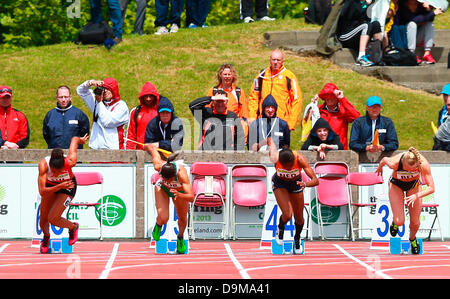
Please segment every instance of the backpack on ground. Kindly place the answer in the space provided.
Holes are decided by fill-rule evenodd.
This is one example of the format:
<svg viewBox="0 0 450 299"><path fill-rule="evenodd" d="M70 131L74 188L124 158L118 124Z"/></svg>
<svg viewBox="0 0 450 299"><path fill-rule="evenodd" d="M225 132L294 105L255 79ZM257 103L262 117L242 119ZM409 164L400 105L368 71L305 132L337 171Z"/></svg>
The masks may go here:
<svg viewBox="0 0 450 299"><path fill-rule="evenodd" d="M392 66L416 66L417 64L417 60L415 54L408 50L409 49L397 48L391 48L391 49L383 54L383 61L385 65Z"/></svg>
<svg viewBox="0 0 450 299"><path fill-rule="evenodd" d="M383 55L382 44L381 40L373 40L368 42L366 50L366 54L369 55L368 59L377 65L384 65L383 60Z"/></svg>
<svg viewBox="0 0 450 299"><path fill-rule="evenodd" d="M102 21L101 23L94 23L90 22L83 27L80 32L75 42L78 44L80 43L85 44L104 44L108 38L112 39L114 36L112 29L106 21Z"/></svg>

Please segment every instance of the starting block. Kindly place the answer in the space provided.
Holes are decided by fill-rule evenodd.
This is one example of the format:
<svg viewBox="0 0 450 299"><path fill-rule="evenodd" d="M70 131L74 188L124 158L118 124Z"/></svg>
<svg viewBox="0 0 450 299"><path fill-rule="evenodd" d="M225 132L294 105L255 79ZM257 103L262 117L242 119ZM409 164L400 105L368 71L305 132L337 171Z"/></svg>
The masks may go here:
<svg viewBox="0 0 450 299"><path fill-rule="evenodd" d="M49 248L48 253L53 254L69 253L73 253L73 246L69 245L68 243L69 239L67 238L59 238L57 239L50 239L49 244Z"/></svg>
<svg viewBox="0 0 450 299"><path fill-rule="evenodd" d="M177 241L175 240L160 239L159 241L156 241L155 249L155 253L158 254L177 254ZM186 246L186 250L184 254L188 254L189 250L189 242L186 238L184 241Z"/></svg>
<svg viewBox="0 0 450 299"><path fill-rule="evenodd" d="M271 246L272 250L272 254L276 255L289 254L294 254L294 241L292 240L288 240L283 242L283 245L278 245L278 244L273 238ZM300 247L301 245L301 253L299 254L304 254L305 250L304 240L301 240Z"/></svg>
<svg viewBox="0 0 450 299"><path fill-rule="evenodd" d="M401 240L403 239L396 237L398 238L390 238L389 245L390 254L410 254L411 252L410 245L410 241L408 240ZM423 254L423 240L421 239L417 239L418 242L420 247L420 251L419 254Z"/></svg>

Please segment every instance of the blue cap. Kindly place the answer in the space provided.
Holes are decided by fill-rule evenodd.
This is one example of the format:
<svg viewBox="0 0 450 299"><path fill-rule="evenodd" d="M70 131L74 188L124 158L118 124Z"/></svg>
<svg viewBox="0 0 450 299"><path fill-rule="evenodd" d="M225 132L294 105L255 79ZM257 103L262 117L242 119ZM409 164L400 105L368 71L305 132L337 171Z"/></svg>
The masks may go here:
<svg viewBox="0 0 450 299"><path fill-rule="evenodd" d="M443 88L441 92L441 94L443 94L450 95L450 83L448 84L446 84Z"/></svg>
<svg viewBox="0 0 450 299"><path fill-rule="evenodd" d="M172 110L168 108L162 108L160 109L159 109L158 113L160 113L164 111L168 112L172 112Z"/></svg>
<svg viewBox="0 0 450 299"><path fill-rule="evenodd" d="M367 99L366 104L368 106L372 106L377 104L381 106L382 106L382 103L381 98L380 98L377 96L372 96Z"/></svg>

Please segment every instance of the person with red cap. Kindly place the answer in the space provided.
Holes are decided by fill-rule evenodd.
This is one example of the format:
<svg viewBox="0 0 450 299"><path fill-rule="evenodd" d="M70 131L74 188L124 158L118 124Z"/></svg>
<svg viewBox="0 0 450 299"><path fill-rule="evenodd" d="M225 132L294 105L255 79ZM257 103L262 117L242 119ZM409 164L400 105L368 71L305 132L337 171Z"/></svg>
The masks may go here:
<svg viewBox="0 0 450 299"><path fill-rule="evenodd" d="M341 143L344 147L344 151L348 149L348 125L360 116L360 114L356 109L345 97L343 91L338 89L336 85L332 83L327 83L322 89L317 96L325 102L318 106L320 113L320 117L326 120L329 124L331 128L340 138Z"/></svg>
<svg viewBox="0 0 450 299"><path fill-rule="evenodd" d="M126 137L126 150L132 150L136 149L143 150L143 145L145 141L145 137L147 125L154 117L158 116L157 108L161 98L165 98L159 94L154 84L150 82L146 82L142 88L139 97L140 104L131 110Z"/></svg>
<svg viewBox="0 0 450 299"><path fill-rule="evenodd" d="M1 149L14 149L25 148L29 144L30 132L28 121L24 113L12 107L13 92L11 87L7 86L0 86L0 116L0 127L2 142Z"/></svg>
<svg viewBox="0 0 450 299"><path fill-rule="evenodd" d="M129 118L129 110L127 105L120 97L118 82L113 78L105 78L103 81L91 80L86 81L77 87L77 92L89 108L93 113L93 122L91 135L89 143L89 147L93 149L124 149L124 132L125 126L128 122ZM96 88L93 91L91 88L92 86Z"/></svg>

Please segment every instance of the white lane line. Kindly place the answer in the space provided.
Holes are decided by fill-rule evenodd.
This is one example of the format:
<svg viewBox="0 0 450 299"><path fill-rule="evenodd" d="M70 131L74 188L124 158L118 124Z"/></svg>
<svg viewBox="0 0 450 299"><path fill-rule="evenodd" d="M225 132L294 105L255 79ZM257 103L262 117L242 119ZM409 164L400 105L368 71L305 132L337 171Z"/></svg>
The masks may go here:
<svg viewBox="0 0 450 299"><path fill-rule="evenodd" d="M385 279L391 279L393 278L388 275L377 269L373 268L373 267L363 262L352 255L345 250L343 248L336 244L333 244L336 248L349 258L356 262L367 269L367 270L372 272L377 275Z"/></svg>
<svg viewBox="0 0 450 299"><path fill-rule="evenodd" d="M0 247L0 253L1 253L11 244L8 243L6 244L4 244L4 245Z"/></svg>
<svg viewBox="0 0 450 299"><path fill-rule="evenodd" d="M106 265L99 278L100 279L106 279L108 276L113 264L117 254L118 253L119 243L115 243L109 259Z"/></svg>
<svg viewBox="0 0 450 299"><path fill-rule="evenodd" d="M243 279L251 279L247 272L244 268L239 262L234 255L228 243L225 243L224 245L228 254L228 255L237 269L238 269L240 274Z"/></svg>

